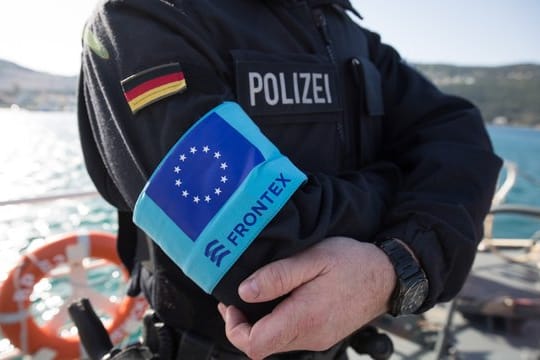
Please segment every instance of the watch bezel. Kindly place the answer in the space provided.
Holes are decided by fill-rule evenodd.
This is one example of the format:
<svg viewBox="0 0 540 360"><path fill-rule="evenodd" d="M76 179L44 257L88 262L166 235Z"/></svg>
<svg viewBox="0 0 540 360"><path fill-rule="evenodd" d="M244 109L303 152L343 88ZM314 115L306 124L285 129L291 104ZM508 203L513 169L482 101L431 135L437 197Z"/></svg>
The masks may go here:
<svg viewBox="0 0 540 360"><path fill-rule="evenodd" d="M399 314L404 315L412 314L418 310L422 305L426 298L428 290L428 283L427 279L417 279L415 283L411 285L406 289L404 294L400 296L401 302L399 312Z"/></svg>

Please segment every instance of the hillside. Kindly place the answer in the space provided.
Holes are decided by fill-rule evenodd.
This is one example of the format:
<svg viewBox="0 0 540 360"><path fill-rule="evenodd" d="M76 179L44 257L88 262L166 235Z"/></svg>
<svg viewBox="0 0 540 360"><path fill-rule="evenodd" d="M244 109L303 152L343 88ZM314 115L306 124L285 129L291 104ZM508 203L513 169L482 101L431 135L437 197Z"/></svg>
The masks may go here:
<svg viewBox="0 0 540 360"><path fill-rule="evenodd" d="M507 123L529 126L540 126L540 65L525 64L499 67L461 67L445 65L423 65L417 64L416 68L433 81L445 92L459 95L469 99L481 109L486 121L491 122L495 120L499 123Z"/></svg>
<svg viewBox="0 0 540 360"><path fill-rule="evenodd" d="M530 65L526 64L496 67L462 67L447 65L416 64L415 67L433 81L445 92L462 96L468 98L481 109L486 121L528 126L540 126L540 65ZM0 60L0 107L8 107L14 104L30 110L74 110L76 103L75 97L77 82L77 78L52 75L31 70L6 61Z"/></svg>
<svg viewBox="0 0 540 360"><path fill-rule="evenodd" d="M71 110L75 109L75 94L77 83L77 77L70 77L60 76L34 71L0 59L0 107L8 107L14 104L30 110Z"/></svg>

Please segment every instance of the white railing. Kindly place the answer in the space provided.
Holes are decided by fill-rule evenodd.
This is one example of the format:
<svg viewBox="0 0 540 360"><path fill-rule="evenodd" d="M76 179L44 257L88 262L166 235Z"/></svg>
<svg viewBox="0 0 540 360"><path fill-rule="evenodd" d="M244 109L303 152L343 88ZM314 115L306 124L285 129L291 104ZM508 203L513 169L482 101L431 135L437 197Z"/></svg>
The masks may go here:
<svg viewBox="0 0 540 360"><path fill-rule="evenodd" d="M100 195L97 191L93 190L94 191L88 190L90 191L85 191L69 193L62 193L44 196L17 199L0 201L0 206L4 206L26 204L33 204L69 199L75 199L87 197L92 197Z"/></svg>

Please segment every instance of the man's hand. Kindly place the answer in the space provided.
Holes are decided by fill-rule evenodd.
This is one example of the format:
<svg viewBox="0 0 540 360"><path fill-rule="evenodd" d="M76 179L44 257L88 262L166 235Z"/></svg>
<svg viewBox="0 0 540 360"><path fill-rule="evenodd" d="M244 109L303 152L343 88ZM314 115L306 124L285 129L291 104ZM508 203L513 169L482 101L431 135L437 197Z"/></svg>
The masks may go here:
<svg viewBox="0 0 540 360"><path fill-rule="evenodd" d="M240 297L247 302L254 303L272 300L284 295L289 294L272 312L253 324L248 323L243 314L236 307L219 304L218 308L225 321L226 333L230 342L253 359L262 359L274 353L298 350L322 351L333 345L386 311L388 300L394 288L396 279L394 270L387 256L373 244L363 243L349 238L335 237L327 239L295 256L274 262L263 267L253 274L240 285L239 290Z"/></svg>

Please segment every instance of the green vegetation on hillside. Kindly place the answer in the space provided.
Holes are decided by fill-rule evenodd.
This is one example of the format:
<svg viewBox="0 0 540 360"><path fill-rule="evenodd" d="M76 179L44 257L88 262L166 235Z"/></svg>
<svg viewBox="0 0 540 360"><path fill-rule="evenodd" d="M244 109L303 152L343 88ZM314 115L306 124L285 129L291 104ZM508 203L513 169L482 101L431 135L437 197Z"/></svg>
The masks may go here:
<svg viewBox="0 0 540 360"><path fill-rule="evenodd" d="M495 67L461 67L445 65L416 65L417 69L433 81L445 92L461 96L470 100L480 108L486 121L529 126L540 126L540 65L518 65Z"/></svg>

